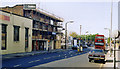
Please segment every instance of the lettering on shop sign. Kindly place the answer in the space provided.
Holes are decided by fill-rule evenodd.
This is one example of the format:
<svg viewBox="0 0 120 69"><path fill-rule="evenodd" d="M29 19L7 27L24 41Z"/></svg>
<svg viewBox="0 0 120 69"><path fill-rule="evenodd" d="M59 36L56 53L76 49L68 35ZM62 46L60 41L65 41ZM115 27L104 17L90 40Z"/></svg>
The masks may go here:
<svg viewBox="0 0 120 69"><path fill-rule="evenodd" d="M1 15L0 13L0 20L10 21L10 17L5 15Z"/></svg>

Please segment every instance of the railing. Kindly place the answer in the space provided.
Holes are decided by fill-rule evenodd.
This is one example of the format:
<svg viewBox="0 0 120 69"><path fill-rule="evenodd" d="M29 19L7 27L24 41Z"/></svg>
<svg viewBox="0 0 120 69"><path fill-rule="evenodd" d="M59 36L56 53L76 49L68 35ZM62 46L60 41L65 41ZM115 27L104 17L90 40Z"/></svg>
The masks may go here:
<svg viewBox="0 0 120 69"><path fill-rule="evenodd" d="M32 36L32 39L42 39L42 35L37 35L39 36Z"/></svg>

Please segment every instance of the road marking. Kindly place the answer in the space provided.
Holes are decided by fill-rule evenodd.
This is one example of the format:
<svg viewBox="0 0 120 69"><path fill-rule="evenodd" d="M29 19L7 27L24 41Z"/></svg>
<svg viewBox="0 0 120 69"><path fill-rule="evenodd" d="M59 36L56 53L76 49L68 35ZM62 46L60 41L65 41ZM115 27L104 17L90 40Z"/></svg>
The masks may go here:
<svg viewBox="0 0 120 69"><path fill-rule="evenodd" d="M15 65L14 67L17 67L21 65L20 63L19 65Z"/></svg>
<svg viewBox="0 0 120 69"><path fill-rule="evenodd" d="M47 57L49 58L43 58L46 59L50 59L52 57Z"/></svg>
<svg viewBox="0 0 120 69"><path fill-rule="evenodd" d="M35 60L36 62L41 60Z"/></svg>
<svg viewBox="0 0 120 69"><path fill-rule="evenodd" d="M35 61L29 61L31 62L27 62L29 63L33 63Z"/></svg>
<svg viewBox="0 0 120 69"><path fill-rule="evenodd" d="M40 61L40 59L38 60L27 62L30 63L36 62Z"/></svg>
<svg viewBox="0 0 120 69"><path fill-rule="evenodd" d="M103 65L104 64L101 64L99 69L102 69Z"/></svg>
<svg viewBox="0 0 120 69"><path fill-rule="evenodd" d="M67 56L64 57L67 58Z"/></svg>

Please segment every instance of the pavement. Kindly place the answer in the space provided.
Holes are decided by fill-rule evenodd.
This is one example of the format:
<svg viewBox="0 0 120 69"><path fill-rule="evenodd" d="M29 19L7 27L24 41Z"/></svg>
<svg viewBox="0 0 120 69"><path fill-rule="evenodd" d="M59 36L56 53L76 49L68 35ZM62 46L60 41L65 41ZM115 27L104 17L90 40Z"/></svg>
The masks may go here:
<svg viewBox="0 0 120 69"><path fill-rule="evenodd" d="M114 59L114 52L113 50L111 54L109 50L108 53L106 55L106 63L104 64L102 69L110 68L114 69L114 61L113 63ZM120 54L119 56L120 52L120 51L116 51L116 59L117 61L120 60ZM116 62L116 69L120 69L120 62ZM118 48L118 44L116 44L116 50L120 50ZM112 48L114 47L113 45Z"/></svg>
<svg viewBox="0 0 120 69"><path fill-rule="evenodd" d="M44 51L34 51L30 52L18 53L8 54L2 55L2 60L14 58L27 56L37 55L42 54L49 53L53 53L63 51L67 51L64 49L54 49L56 50ZM68 49L66 50L70 50L72 49Z"/></svg>

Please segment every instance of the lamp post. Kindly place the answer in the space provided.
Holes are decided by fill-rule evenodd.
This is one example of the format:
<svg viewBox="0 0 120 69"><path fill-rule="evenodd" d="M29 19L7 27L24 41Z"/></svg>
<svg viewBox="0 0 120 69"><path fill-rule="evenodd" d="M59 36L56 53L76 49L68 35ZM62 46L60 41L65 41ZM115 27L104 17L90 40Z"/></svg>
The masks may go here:
<svg viewBox="0 0 120 69"><path fill-rule="evenodd" d="M110 48L111 46L111 40L110 33L110 29L108 28L104 28L105 30L109 30L109 34L110 40Z"/></svg>
<svg viewBox="0 0 120 69"><path fill-rule="evenodd" d="M86 33L88 33L88 31L86 31L85 34L85 45L86 43Z"/></svg>
<svg viewBox="0 0 120 69"><path fill-rule="evenodd" d="M67 24L69 23L73 23L75 21L68 21L67 23L66 21L65 28L65 49L67 49L67 43L66 45L67 41L66 39L67 37Z"/></svg>

